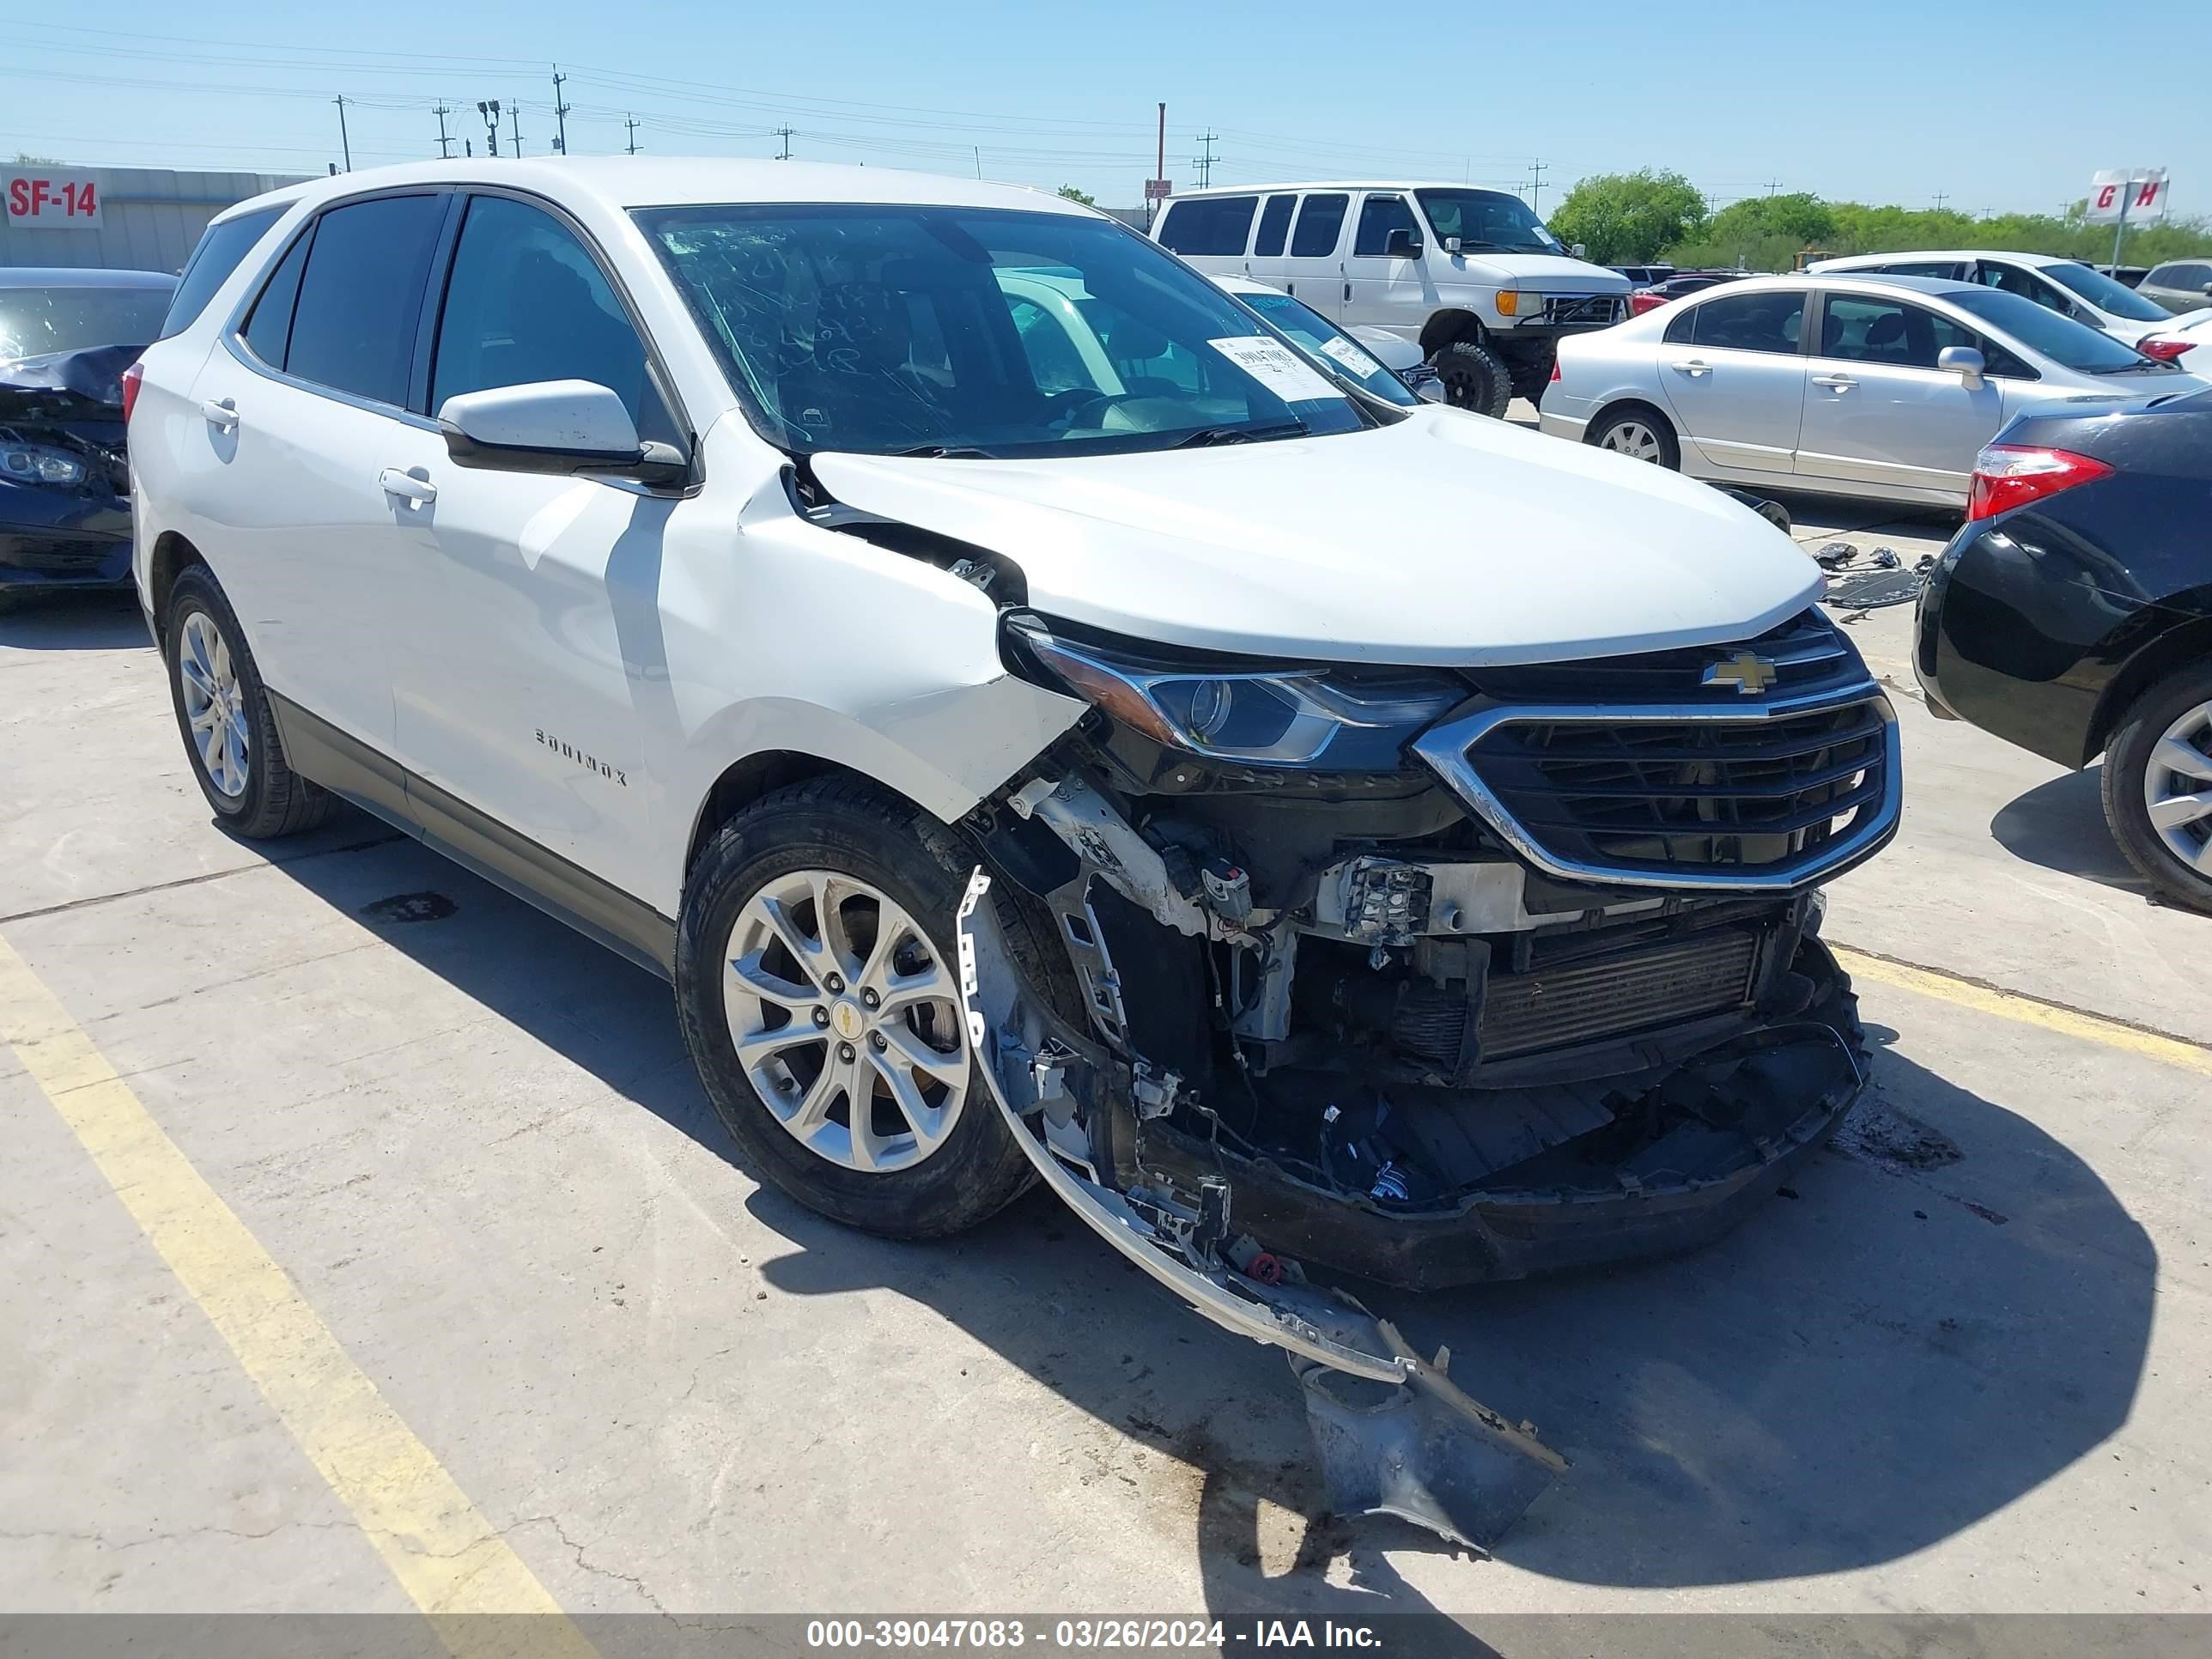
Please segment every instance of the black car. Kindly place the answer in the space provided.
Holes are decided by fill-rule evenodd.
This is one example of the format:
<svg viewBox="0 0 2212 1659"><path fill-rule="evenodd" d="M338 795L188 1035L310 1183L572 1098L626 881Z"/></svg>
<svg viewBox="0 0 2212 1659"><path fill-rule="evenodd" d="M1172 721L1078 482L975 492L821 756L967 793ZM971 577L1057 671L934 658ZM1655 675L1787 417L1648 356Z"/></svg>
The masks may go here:
<svg viewBox="0 0 2212 1659"><path fill-rule="evenodd" d="M0 268L0 590L25 586L127 586L131 580L131 532L121 373L159 333L178 283L173 276L136 270Z"/></svg>
<svg viewBox="0 0 2212 1659"><path fill-rule="evenodd" d="M2047 758L2078 769L2104 754L2103 799L2110 829L2129 860L2166 898L2212 913L2212 390L2069 411L2063 403L2013 419L1978 458L1966 523L1944 551L1920 600L1915 649L1917 674L1936 714L1960 718Z"/></svg>

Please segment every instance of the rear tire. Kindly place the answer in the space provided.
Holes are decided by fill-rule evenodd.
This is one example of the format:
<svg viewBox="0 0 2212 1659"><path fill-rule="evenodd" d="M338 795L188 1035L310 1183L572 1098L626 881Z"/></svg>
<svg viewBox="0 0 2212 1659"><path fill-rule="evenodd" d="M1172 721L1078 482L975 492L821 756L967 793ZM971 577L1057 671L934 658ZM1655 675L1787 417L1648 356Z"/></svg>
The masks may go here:
<svg viewBox="0 0 2212 1659"><path fill-rule="evenodd" d="M1594 446L1679 471L1681 459L1679 440L1670 422L1656 409L1643 404L1623 404L1606 410L1586 428L1586 441Z"/></svg>
<svg viewBox="0 0 2212 1659"><path fill-rule="evenodd" d="M2181 907L2212 914L2212 662L2183 668L2147 690L2126 712L2108 747L2102 779L2102 799L2109 828L2126 859L2163 897Z"/></svg>
<svg viewBox="0 0 2212 1659"><path fill-rule="evenodd" d="M769 794L733 817L710 841L686 884L677 953L676 994L684 1038L710 1102L751 1167L798 1202L845 1224L889 1237L916 1239L951 1236L981 1224L1021 1192L1033 1176L969 1047L958 981L955 915L978 856L963 838L908 802L857 778L813 778ZM992 887L1002 928L1025 971L1062 954L1048 931L1040 937L1010 881ZM897 1012L885 972L912 987L935 974L935 987ZM907 934L893 961L876 963L888 916ZM823 950L823 904L806 896L811 886L836 918L835 940ZM805 957L787 947L779 916L794 926ZM942 1061L965 1054L965 1079Z"/></svg>
<svg viewBox="0 0 2212 1659"><path fill-rule="evenodd" d="M1476 339L1462 338L1439 348L1433 359L1448 401L1452 406L1503 420L1513 395L1511 374L1504 360L1489 346Z"/></svg>
<svg viewBox="0 0 2212 1659"><path fill-rule="evenodd" d="M194 564L176 578L162 623L161 642L176 718L196 781L219 822L232 833L252 840L283 837L313 829L330 817L336 798L289 768L257 665L230 604L206 566Z"/></svg>

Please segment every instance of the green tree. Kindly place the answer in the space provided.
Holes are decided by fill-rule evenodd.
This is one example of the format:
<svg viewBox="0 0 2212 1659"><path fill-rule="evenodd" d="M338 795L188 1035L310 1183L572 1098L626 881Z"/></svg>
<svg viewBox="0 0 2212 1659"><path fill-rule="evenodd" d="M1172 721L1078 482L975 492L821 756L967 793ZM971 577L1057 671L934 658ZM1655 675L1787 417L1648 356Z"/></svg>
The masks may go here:
<svg viewBox="0 0 2212 1659"><path fill-rule="evenodd" d="M1549 217L1550 228L1566 244L1583 243L1588 258L1601 264L1647 264L1663 248L1698 233L1705 222L1703 196L1687 179L1678 172L1644 169L1630 173L1591 175L1578 181Z"/></svg>
<svg viewBox="0 0 2212 1659"><path fill-rule="evenodd" d="M1056 192L1060 198L1089 207L1097 207L1096 198L1071 185L1062 185Z"/></svg>

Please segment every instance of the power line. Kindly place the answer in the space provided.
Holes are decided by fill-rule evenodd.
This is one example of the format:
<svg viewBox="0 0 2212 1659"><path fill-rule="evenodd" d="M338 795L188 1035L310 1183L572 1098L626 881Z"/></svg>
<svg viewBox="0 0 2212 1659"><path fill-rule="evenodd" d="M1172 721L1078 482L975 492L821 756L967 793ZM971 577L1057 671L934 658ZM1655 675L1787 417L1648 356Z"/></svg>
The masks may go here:
<svg viewBox="0 0 2212 1659"><path fill-rule="evenodd" d="M1198 186L1202 189L1209 185L1212 170L1215 161L1212 147L1218 140L1219 135L1210 130L1199 137L1199 141L1205 148L1205 153L1201 156L1193 158L1192 164L1199 172Z"/></svg>

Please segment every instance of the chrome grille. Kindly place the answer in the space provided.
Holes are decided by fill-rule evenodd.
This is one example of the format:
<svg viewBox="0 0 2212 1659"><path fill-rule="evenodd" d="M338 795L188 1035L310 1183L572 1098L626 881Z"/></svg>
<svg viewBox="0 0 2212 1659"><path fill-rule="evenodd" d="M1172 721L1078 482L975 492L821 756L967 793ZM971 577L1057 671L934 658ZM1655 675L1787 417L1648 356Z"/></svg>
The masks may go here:
<svg viewBox="0 0 2212 1659"><path fill-rule="evenodd" d="M1550 969L1494 975L1488 981L1480 1021L1480 1053L1487 1060L1582 1043L1743 1006L1753 995L1759 936L1748 929L1721 928L1706 933Z"/></svg>
<svg viewBox="0 0 2212 1659"><path fill-rule="evenodd" d="M1545 300L1544 319L1553 325L1567 327L1602 327L1620 320L1626 316L1626 297L1613 295L1553 295Z"/></svg>

